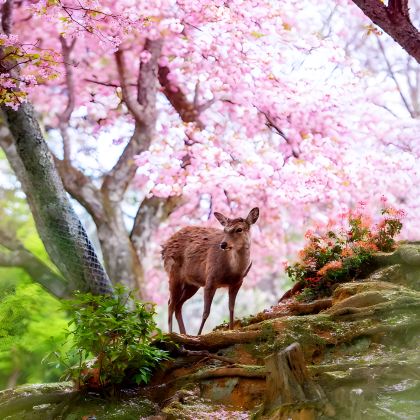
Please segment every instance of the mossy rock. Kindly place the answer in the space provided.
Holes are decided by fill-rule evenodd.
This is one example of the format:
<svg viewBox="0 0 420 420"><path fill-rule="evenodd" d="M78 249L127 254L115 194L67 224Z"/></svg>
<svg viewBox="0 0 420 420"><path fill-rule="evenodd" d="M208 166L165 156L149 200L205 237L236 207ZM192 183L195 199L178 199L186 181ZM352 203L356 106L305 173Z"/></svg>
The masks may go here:
<svg viewBox="0 0 420 420"><path fill-rule="evenodd" d="M124 392L118 400L101 397L90 393L85 395L75 390L72 383L68 382L61 383L30 385L21 386L14 389L0 392L0 418L6 420L37 420L54 419L79 420L83 418L94 418L98 420L128 420L146 417L158 413L157 405L145 398L129 392Z"/></svg>

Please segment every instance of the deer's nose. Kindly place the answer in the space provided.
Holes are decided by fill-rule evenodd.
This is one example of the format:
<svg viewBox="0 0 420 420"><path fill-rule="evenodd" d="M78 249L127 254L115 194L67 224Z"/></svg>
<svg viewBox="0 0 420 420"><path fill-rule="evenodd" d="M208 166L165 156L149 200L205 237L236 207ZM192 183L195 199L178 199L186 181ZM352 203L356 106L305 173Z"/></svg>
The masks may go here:
<svg viewBox="0 0 420 420"><path fill-rule="evenodd" d="M221 242L220 244L220 248L224 250L226 249L228 245L227 242Z"/></svg>

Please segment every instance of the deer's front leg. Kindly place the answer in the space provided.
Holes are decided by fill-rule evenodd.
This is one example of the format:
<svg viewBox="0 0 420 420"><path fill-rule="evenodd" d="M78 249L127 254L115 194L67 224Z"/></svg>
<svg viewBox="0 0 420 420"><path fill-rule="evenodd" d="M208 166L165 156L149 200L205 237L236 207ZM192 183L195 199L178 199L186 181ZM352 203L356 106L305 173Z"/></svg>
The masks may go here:
<svg viewBox="0 0 420 420"><path fill-rule="evenodd" d="M229 310L230 316L229 329L233 329L234 319L234 308L237 294L242 284L242 280L237 284L233 285L229 287Z"/></svg>
<svg viewBox="0 0 420 420"><path fill-rule="evenodd" d="M211 281L210 283L209 281L210 285L205 287L204 290L204 307L201 326L198 332L198 335L200 335L204 326L205 322L209 315L212 302L216 289L215 287L211 285Z"/></svg>

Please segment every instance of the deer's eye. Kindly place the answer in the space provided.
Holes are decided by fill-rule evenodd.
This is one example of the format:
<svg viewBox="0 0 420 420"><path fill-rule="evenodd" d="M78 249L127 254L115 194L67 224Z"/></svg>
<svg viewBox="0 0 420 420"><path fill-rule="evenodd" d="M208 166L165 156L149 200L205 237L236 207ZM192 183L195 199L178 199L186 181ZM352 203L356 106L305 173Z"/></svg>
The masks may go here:
<svg viewBox="0 0 420 420"><path fill-rule="evenodd" d="M237 230L236 228L236 233L239 233L243 231L243 229L242 228L238 228Z"/></svg>

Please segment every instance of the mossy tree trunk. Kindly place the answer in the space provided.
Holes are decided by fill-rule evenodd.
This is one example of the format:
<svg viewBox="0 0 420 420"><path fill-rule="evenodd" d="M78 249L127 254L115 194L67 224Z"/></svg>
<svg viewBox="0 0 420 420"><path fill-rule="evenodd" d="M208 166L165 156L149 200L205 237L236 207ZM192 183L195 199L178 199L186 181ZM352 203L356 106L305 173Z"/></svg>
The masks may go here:
<svg viewBox="0 0 420 420"><path fill-rule="evenodd" d="M61 180L55 167L52 156L44 139L32 107L29 103L23 103L16 111L8 107L3 107L3 114L12 136L8 139L2 138L2 146L11 165L23 187L40 236L51 259L62 274L66 287L57 290L62 290L62 295L57 297L66 297L74 290L89 291L96 294L112 293L112 285L96 254L78 217L75 213L65 191Z"/></svg>

